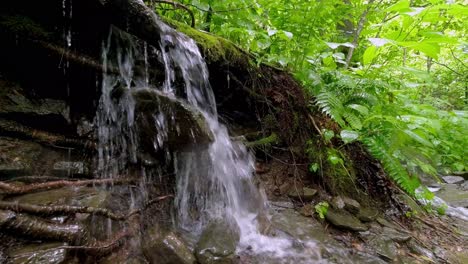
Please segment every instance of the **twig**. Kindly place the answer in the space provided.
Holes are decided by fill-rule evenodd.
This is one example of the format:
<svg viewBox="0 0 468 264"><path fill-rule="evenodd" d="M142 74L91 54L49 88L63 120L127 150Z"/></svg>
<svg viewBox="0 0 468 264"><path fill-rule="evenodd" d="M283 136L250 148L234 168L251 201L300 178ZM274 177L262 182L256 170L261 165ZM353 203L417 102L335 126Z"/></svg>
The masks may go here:
<svg viewBox="0 0 468 264"><path fill-rule="evenodd" d="M168 0L151 0L151 3L156 2L156 3L169 4L173 6L174 6L174 8L182 9L189 13L189 14L191 17L191 27L194 28L195 26L195 17L192 11L186 6L180 3Z"/></svg>

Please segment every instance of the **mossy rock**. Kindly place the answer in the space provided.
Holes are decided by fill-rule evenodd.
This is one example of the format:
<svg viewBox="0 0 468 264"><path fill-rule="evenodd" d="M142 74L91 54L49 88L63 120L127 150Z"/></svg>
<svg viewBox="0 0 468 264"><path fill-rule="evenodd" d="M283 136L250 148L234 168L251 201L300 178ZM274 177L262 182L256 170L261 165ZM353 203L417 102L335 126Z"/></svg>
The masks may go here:
<svg viewBox="0 0 468 264"><path fill-rule="evenodd" d="M198 45L209 62L218 62L225 61L236 65L253 66L256 65L247 59L251 57L251 55L245 52L226 39L198 30L187 25L165 17L161 17L163 21L180 32L183 33L194 40Z"/></svg>

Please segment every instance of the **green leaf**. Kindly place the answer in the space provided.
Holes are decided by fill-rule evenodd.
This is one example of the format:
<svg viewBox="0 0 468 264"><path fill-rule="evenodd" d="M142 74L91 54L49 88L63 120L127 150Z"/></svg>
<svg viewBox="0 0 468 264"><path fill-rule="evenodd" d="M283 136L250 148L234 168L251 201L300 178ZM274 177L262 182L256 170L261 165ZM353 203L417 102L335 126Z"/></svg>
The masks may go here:
<svg viewBox="0 0 468 264"><path fill-rule="evenodd" d="M397 12L404 12L411 11L410 8L410 1L408 0L402 0L393 5L386 9L388 10L385 11L390 12L394 11Z"/></svg>
<svg viewBox="0 0 468 264"><path fill-rule="evenodd" d="M319 168L320 167L318 163L313 163L309 165L309 171L312 172L317 172Z"/></svg>
<svg viewBox="0 0 468 264"><path fill-rule="evenodd" d="M363 55L363 65L369 65L377 55L377 50L376 46L371 46L367 48Z"/></svg>
<svg viewBox="0 0 468 264"><path fill-rule="evenodd" d="M400 46L406 47L420 51L432 58L437 59L440 52L440 47L438 43L430 42L399 42Z"/></svg>
<svg viewBox="0 0 468 264"><path fill-rule="evenodd" d="M359 132L354 131L350 130L342 130L340 134L341 138L345 144L355 141L359 136L360 135Z"/></svg>

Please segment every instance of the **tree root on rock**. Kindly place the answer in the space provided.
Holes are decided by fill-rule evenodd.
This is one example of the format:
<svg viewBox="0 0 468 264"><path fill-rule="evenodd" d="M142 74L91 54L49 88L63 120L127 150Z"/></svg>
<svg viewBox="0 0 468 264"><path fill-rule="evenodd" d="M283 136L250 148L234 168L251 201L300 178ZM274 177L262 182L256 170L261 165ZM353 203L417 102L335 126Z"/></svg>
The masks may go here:
<svg viewBox="0 0 468 264"><path fill-rule="evenodd" d="M102 185L107 185L105 184L114 185L123 184L135 182L137 180L134 178L122 178L118 179L98 179L84 180L74 181L64 180L33 184L25 185L20 185L8 183L1 181L0 184L0 193L7 194L15 194L13 195L23 194L41 191L60 188L70 186L75 186Z"/></svg>
<svg viewBox="0 0 468 264"><path fill-rule="evenodd" d="M20 234L23 236L39 239L45 239L66 242L72 244L80 244L84 241L86 241L86 234L85 230L82 226L74 224L62 224L49 222L38 218L16 213L9 210L0 210L0 231L5 232Z"/></svg>
<svg viewBox="0 0 468 264"><path fill-rule="evenodd" d="M109 210L104 208L61 205L51 206L44 206L38 205L4 201L0 201L0 210L7 210L12 211L18 213L26 213L35 215L46 216L55 216L80 213L96 215L106 217L110 219L118 221L122 221L127 219L134 215L138 214L142 211L146 209L153 204L174 196L171 195L164 195L151 200L144 205L142 209L136 209L125 215L123 214L117 214Z"/></svg>

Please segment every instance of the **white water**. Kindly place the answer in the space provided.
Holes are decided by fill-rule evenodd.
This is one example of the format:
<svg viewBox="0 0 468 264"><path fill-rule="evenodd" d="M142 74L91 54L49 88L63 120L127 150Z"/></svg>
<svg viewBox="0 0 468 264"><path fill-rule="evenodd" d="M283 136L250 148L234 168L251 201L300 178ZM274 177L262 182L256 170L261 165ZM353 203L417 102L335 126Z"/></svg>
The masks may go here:
<svg viewBox="0 0 468 264"><path fill-rule="evenodd" d="M112 30L107 41L103 46L102 59L106 71L102 80L102 94L96 119L98 130L98 169L102 177L113 177L124 173L129 164L137 162L138 136L138 128L135 124L135 103L129 91L133 89L155 89L178 100L183 100L202 113L213 136L213 141L209 145L173 154L177 185L175 202L177 213L177 223L179 227L198 236L206 224L214 219L230 218L236 221L240 230L240 242L238 246L239 252L251 247L253 252L269 256L270 258L296 260L300 253L293 248L293 241L285 237L271 237L260 234L258 230L257 215L264 212L267 206L265 197L252 182L254 171L253 157L241 143L231 141L227 128L218 121L215 98L208 80L209 75L207 67L194 41L186 36L176 32L158 20L155 15L155 22L162 29L159 58L164 66L165 74L165 82L159 86L150 83L148 76L148 44L138 45L134 38L118 30ZM154 139L154 149L162 149L167 138L168 127L175 118L170 113L154 114L154 122L159 130ZM140 56L144 57L144 72L137 72L136 61ZM117 100L112 94L116 88L125 91ZM314 249L314 241L306 241L302 243L309 249ZM118 68L118 75L107 72L112 68ZM312 257L316 260L321 257L315 252ZM311 263L305 260L297 263Z"/></svg>

